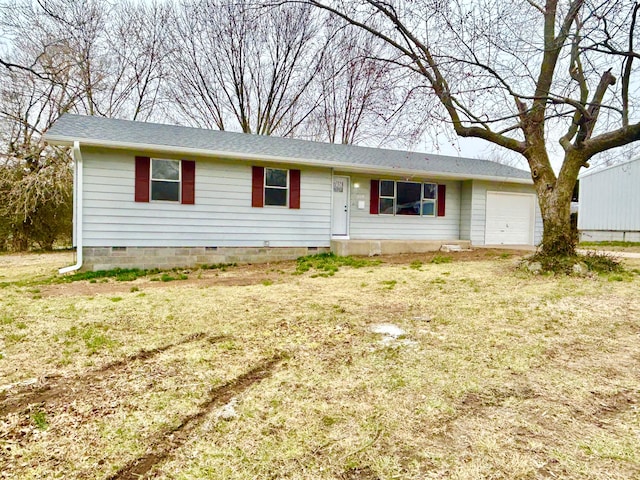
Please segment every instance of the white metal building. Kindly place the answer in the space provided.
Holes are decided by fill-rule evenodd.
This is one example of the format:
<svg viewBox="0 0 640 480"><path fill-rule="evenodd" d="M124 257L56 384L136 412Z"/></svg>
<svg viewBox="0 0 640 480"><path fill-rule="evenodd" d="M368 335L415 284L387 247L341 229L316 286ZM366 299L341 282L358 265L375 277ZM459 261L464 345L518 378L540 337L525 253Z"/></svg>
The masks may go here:
<svg viewBox="0 0 640 480"><path fill-rule="evenodd" d="M589 171L580 176L578 227L581 241L640 241L640 156L630 161L591 172Z"/></svg>

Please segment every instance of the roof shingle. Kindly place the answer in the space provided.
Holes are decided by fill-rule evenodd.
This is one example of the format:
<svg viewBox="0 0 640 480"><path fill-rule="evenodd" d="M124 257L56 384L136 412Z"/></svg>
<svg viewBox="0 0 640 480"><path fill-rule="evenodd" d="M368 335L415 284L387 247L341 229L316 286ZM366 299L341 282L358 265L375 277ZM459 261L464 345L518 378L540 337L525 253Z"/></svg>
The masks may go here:
<svg viewBox="0 0 640 480"><path fill-rule="evenodd" d="M71 144L76 140L82 144L120 148L140 148L146 150L175 151L179 153L189 152L259 160L272 159L278 161L359 170L369 170L373 173L397 171L444 176L500 179L515 181L519 183L531 183L530 172L491 161L413 152L317 142L295 139L202 129L171 125L131 121L98 117L66 114L56 121L44 136L45 140L53 144Z"/></svg>

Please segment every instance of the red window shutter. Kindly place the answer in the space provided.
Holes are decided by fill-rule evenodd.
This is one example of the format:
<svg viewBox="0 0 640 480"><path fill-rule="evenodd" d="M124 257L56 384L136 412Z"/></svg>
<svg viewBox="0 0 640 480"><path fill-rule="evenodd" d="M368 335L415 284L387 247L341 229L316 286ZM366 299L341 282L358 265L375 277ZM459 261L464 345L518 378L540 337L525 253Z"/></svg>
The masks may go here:
<svg viewBox="0 0 640 480"><path fill-rule="evenodd" d="M289 171L290 189L289 209L300 209L300 197L301 189L300 182L301 174L300 170L293 170L293 169Z"/></svg>
<svg viewBox="0 0 640 480"><path fill-rule="evenodd" d="M150 157L141 157L135 156L135 202L149 202L150 190Z"/></svg>
<svg viewBox="0 0 640 480"><path fill-rule="evenodd" d="M446 185L440 183L437 188L438 188L437 193L437 217L445 216L446 191Z"/></svg>
<svg viewBox="0 0 640 480"><path fill-rule="evenodd" d="M252 166L252 207L264 207L264 167Z"/></svg>
<svg viewBox="0 0 640 480"><path fill-rule="evenodd" d="M379 214L379 180L371 180L370 195L370 214Z"/></svg>
<svg viewBox="0 0 640 480"><path fill-rule="evenodd" d="M181 160L182 178L182 187L181 204L195 204L195 161Z"/></svg>

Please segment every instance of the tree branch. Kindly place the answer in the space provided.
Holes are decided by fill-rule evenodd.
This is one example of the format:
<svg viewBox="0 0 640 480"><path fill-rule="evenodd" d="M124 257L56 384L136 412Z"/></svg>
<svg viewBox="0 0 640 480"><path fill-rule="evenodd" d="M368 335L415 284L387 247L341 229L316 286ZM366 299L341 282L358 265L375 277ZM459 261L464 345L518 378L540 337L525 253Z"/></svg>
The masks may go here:
<svg viewBox="0 0 640 480"><path fill-rule="evenodd" d="M41 73L35 70L35 63L29 66L20 65L6 61L0 58L0 64L10 70L10 71L15 70L22 70L34 75L39 78L43 80L50 81L51 77L45 73Z"/></svg>
<svg viewBox="0 0 640 480"><path fill-rule="evenodd" d="M585 161L597 154L613 148L624 146L640 140L640 122L638 123L622 127L618 129L604 133L586 140L583 144L581 149L585 158Z"/></svg>
<svg viewBox="0 0 640 480"><path fill-rule="evenodd" d="M608 87L615 84L616 80L610 70L608 70L602 75L591 102L586 115L582 115L579 124L579 128L574 145L579 148L584 141L591 137L597 121L602 101Z"/></svg>
<svg viewBox="0 0 640 480"><path fill-rule="evenodd" d="M628 37L628 55L625 60L624 69L622 76L622 102L623 106L622 125L626 127L629 123L629 88L632 69L634 46L634 35L638 12L640 9L640 3L635 3L632 14L632 19Z"/></svg>

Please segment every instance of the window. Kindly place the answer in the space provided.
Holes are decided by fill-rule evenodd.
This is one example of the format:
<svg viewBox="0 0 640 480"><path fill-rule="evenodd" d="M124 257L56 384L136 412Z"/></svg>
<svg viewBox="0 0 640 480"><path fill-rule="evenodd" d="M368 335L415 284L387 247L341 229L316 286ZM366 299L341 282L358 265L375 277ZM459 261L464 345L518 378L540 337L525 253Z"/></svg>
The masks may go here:
<svg viewBox="0 0 640 480"><path fill-rule="evenodd" d="M261 208L265 206L282 206L291 209L300 209L301 189L301 171L296 169L284 169L270 168L259 166L252 166L251 206Z"/></svg>
<svg viewBox="0 0 640 480"><path fill-rule="evenodd" d="M289 170L283 169L265 168L264 182L264 205L273 206L287 206L289 185Z"/></svg>
<svg viewBox="0 0 640 480"><path fill-rule="evenodd" d="M436 216L436 204L438 192L438 185L431 183L423 183L422 206L422 216ZM444 199L441 200L444 202Z"/></svg>
<svg viewBox="0 0 640 480"><path fill-rule="evenodd" d="M151 159L151 200L168 201L180 202L180 197L181 169L179 160L169 160Z"/></svg>
<svg viewBox="0 0 640 480"><path fill-rule="evenodd" d="M438 187L437 184L400 181L381 180L379 188L379 213L390 215L411 215L436 216L436 204Z"/></svg>
<svg viewBox="0 0 640 480"><path fill-rule="evenodd" d="M135 156L135 191L134 198L135 202L148 202L152 200L179 202L183 204L195 204L195 186L196 162L191 160L179 160L153 159L149 157Z"/></svg>
<svg viewBox="0 0 640 480"><path fill-rule="evenodd" d="M395 214L395 181L382 180L380 183L380 199L379 212L382 214Z"/></svg>

